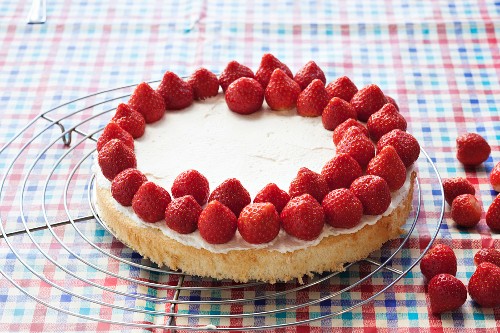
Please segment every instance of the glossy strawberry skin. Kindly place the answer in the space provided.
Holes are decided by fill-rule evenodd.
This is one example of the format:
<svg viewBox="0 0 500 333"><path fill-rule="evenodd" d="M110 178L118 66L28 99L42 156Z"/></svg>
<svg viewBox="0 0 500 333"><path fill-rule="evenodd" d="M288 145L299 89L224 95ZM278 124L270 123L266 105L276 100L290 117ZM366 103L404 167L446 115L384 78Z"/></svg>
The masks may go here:
<svg viewBox="0 0 500 333"><path fill-rule="evenodd" d="M249 193L243 186L240 181L234 178L231 178L226 180L214 189L209 198L209 202L216 200L222 204L226 206L238 217L243 208L247 205L251 203L251 198Z"/></svg>
<svg viewBox="0 0 500 333"><path fill-rule="evenodd" d="M489 177L491 186L496 192L500 192L500 162L498 162L495 166L491 172Z"/></svg>
<svg viewBox="0 0 500 333"><path fill-rule="evenodd" d="M444 196L447 203L451 206L454 199L458 196L462 194L468 194L475 195L475 189L473 185L466 178L460 177L456 177L452 178L444 179L442 183L443 184Z"/></svg>
<svg viewBox="0 0 500 333"><path fill-rule="evenodd" d="M261 244L268 243L275 239L280 230L281 224L280 216L272 203L267 202L265 203L255 203L247 205L241 212L238 219L238 229L243 239L249 243L254 244Z"/></svg>
<svg viewBox="0 0 500 333"><path fill-rule="evenodd" d="M370 116L367 122L367 128L371 138L376 142L385 134L395 129L399 129L406 132L407 127L407 123L405 119L397 110L393 104L387 103L379 110Z"/></svg>
<svg viewBox="0 0 500 333"><path fill-rule="evenodd" d="M478 201L473 195L469 194L463 194L456 197L453 201L451 207L451 216L453 220L457 225L468 228L476 226L479 222L481 218L482 210L481 206Z"/></svg>
<svg viewBox="0 0 500 333"><path fill-rule="evenodd" d="M385 212L391 203L391 197L389 188L385 180L381 177L370 175L365 175L355 180L351 185L349 189L361 202L363 206L363 213L367 215L379 215Z"/></svg>
<svg viewBox="0 0 500 333"><path fill-rule="evenodd" d="M428 288L431 310L435 314L439 314L444 312L453 311L461 307L465 302L467 298L467 289L463 283L454 276L449 274L438 274L429 281Z"/></svg>
<svg viewBox="0 0 500 333"><path fill-rule="evenodd" d="M384 146L389 145L393 146L396 150L399 156L407 168L413 164L418 158L420 153L420 146L417 140L410 134L399 129L395 129L383 135L377 143L377 151L381 151Z"/></svg>
<svg viewBox="0 0 500 333"><path fill-rule="evenodd" d="M253 71L249 68L233 60L233 61L229 62L226 67L222 72L219 77L219 83L223 90L225 92L231 83L238 79L242 77L255 78Z"/></svg>
<svg viewBox="0 0 500 333"><path fill-rule="evenodd" d="M228 106L231 111L245 115L253 113L259 110L262 106L264 99L264 91L261 85L255 79L243 77L245 78L240 78L231 83L227 89L225 95L225 99Z"/></svg>
<svg viewBox="0 0 500 333"><path fill-rule="evenodd" d="M293 80L299 84L301 90L305 89L314 79L318 79L324 83L322 84L326 84L326 78L324 72L314 61L310 61L304 65L294 76Z"/></svg>
<svg viewBox="0 0 500 333"><path fill-rule="evenodd" d="M269 82L271 76L273 72L276 68L280 68L286 75L293 79L293 75L288 66L282 62L273 55L269 53L263 54L263 56L259 67L255 74L256 80L260 83L263 88L266 88Z"/></svg>
<svg viewBox="0 0 500 333"><path fill-rule="evenodd" d="M134 140L132 136L128 132L123 129L117 124L113 122L109 122L104 129L102 134L100 136L97 141L97 151L99 152L106 143L113 139L118 139L124 143L128 147L133 150L134 148Z"/></svg>
<svg viewBox="0 0 500 333"><path fill-rule="evenodd" d="M183 172L177 176L174 180L171 190L173 198L177 198L182 197L188 195L192 195L199 205L203 205L207 202L209 195L209 183L206 177L196 170L191 169Z"/></svg>
<svg viewBox="0 0 500 333"><path fill-rule="evenodd" d="M135 139L140 137L144 134L145 130L145 120L142 114L131 108L128 104L122 103L118 105L118 106L115 114L111 121L112 122L118 125L127 132Z"/></svg>
<svg viewBox="0 0 500 333"><path fill-rule="evenodd" d="M120 140L116 139L112 139L106 143L98 153L98 163L104 176L111 181L122 171L129 168L137 168L137 162L134 152Z"/></svg>
<svg viewBox="0 0 500 333"><path fill-rule="evenodd" d="M474 301L483 307L495 308L500 306L500 267L488 262L485 262L478 265L475 271L469 280L468 289L469 294Z"/></svg>
<svg viewBox="0 0 500 333"><path fill-rule="evenodd" d="M404 184L406 180L406 168L393 146L386 146L367 164L366 174L371 175L375 175L383 178L387 183L391 191L392 192L401 188Z"/></svg>
<svg viewBox="0 0 500 333"><path fill-rule="evenodd" d="M163 188L152 182L148 181L148 182L143 183L134 196L132 202L132 207L135 213L144 221L150 223L154 223L164 219L165 209L171 201L171 198L168 192Z"/></svg>
<svg viewBox="0 0 500 333"><path fill-rule="evenodd" d="M193 94L194 100L204 100L208 98L213 97L217 95L219 90L219 81L216 75L207 69L202 67L196 70L187 80L187 82L191 87Z"/></svg>
<svg viewBox="0 0 500 333"><path fill-rule="evenodd" d="M166 71L161 82L157 89L157 91L162 97L164 99L166 110L179 110L185 108L189 106L193 103L194 98L192 89L190 84L186 82L174 73L170 71Z"/></svg>
<svg viewBox="0 0 500 333"><path fill-rule="evenodd" d="M387 100L384 94L378 86L374 84L372 84L363 88L356 93L352 98L350 102L354 109L356 110L358 120L366 122L371 115L381 109L383 105L387 103Z"/></svg>
<svg viewBox="0 0 500 333"><path fill-rule="evenodd" d="M360 200L349 190L344 188L340 188L329 192L322 201L322 206L325 213L326 222L336 228L352 228L356 226L360 223L363 212L363 206Z"/></svg>
<svg viewBox="0 0 500 333"><path fill-rule="evenodd" d="M482 249L475 254L474 258L474 262L477 266L482 263L485 262L489 262L499 267L500 267L500 251L494 248L484 248L486 249Z"/></svg>
<svg viewBox="0 0 500 333"><path fill-rule="evenodd" d="M456 140L457 151L456 156L459 161L463 164L469 166L476 166L482 163L487 160L491 152L491 148L487 142L483 137L476 133L466 133L459 136Z"/></svg>
<svg viewBox="0 0 500 333"><path fill-rule="evenodd" d="M272 110L288 110L294 108L296 105L298 97L301 91L300 86L293 80L284 73L281 69L277 68L272 74L269 82L265 90L265 98L266 102Z"/></svg>
<svg viewBox="0 0 500 333"><path fill-rule="evenodd" d="M298 172L296 177L292 181L290 185L289 190L290 197L297 197L307 193L311 195L319 202L321 202L326 194L329 192L328 184L322 175L312 171L307 168L303 167Z"/></svg>
<svg viewBox="0 0 500 333"><path fill-rule="evenodd" d="M193 232L197 229L198 219L202 211L201 207L191 195L186 195L172 200L165 209L165 221L167 226L171 229L181 234L188 234Z"/></svg>
<svg viewBox="0 0 500 333"><path fill-rule="evenodd" d="M320 204L309 194L305 194L298 197L292 198L283 209L280 216L282 221L282 225L285 231L290 235L299 239L308 241L316 239L320 234L323 228L325 219L324 212Z"/></svg>
<svg viewBox="0 0 500 333"><path fill-rule="evenodd" d="M290 199L290 195L286 192L282 190L274 183L270 183L265 186L262 190L257 193L254 199L254 203L261 203L268 202L273 204L278 213L281 213L282 209L283 209Z"/></svg>
<svg viewBox="0 0 500 333"><path fill-rule="evenodd" d="M322 169L321 173L328 185L330 191L341 188L349 188L353 181L363 175L363 171L361 167L357 161L352 157L348 154L338 154L325 164Z"/></svg>
<svg viewBox="0 0 500 333"><path fill-rule="evenodd" d="M342 99L337 97L333 97L328 103L324 109L322 113L322 122L325 129L330 130L334 130L338 126L345 121L349 119L356 119L357 115L353 107L347 102Z"/></svg>
<svg viewBox="0 0 500 333"><path fill-rule="evenodd" d="M354 158L359 164L363 169L367 166L369 162L375 155L375 147L371 141L366 137L364 135L360 134L359 129L355 127L350 127L344 134L342 139L336 147L337 153L343 153L348 154Z"/></svg>
<svg viewBox="0 0 500 333"><path fill-rule="evenodd" d="M394 106L399 113L399 107L397 103L394 98L391 97L387 95L385 95L386 98L388 103L393 104L391 105L395 105Z"/></svg>
<svg viewBox="0 0 500 333"><path fill-rule="evenodd" d="M490 229L491 229L496 232L500 232L500 194L498 194L489 207L486 214L486 223Z"/></svg>
<svg viewBox="0 0 500 333"><path fill-rule="evenodd" d="M444 273L449 274L455 276L457 271L457 259L452 249L448 246L444 244L437 244L432 247L422 258L420 262L420 267L422 274L426 277L427 281L431 279L436 275Z"/></svg>
<svg viewBox="0 0 500 333"><path fill-rule="evenodd" d="M210 244L223 244L229 242L235 235L237 228L237 218L233 212L227 207L218 201L214 200L208 203L201 213L198 220L198 227L201 237Z"/></svg>
<svg viewBox="0 0 500 333"><path fill-rule="evenodd" d="M356 86L347 76L343 76L338 78L334 81L330 83L325 87L327 91L330 99L337 97L342 99L349 103L352 98L358 91Z"/></svg>
<svg viewBox="0 0 500 333"><path fill-rule="evenodd" d="M138 170L133 168L129 168L124 170L117 175L113 180L111 184L111 193L114 199L118 202L123 206L131 206L133 197L142 184L147 181L146 177L143 173Z"/></svg>
<svg viewBox="0 0 500 333"><path fill-rule="evenodd" d="M161 119L164 114L166 109L165 102L162 96L150 87L147 83L143 82L137 86L129 99L128 103L132 108L136 110L143 115L146 123L152 123L157 121Z"/></svg>
<svg viewBox="0 0 500 333"><path fill-rule="evenodd" d="M354 119L347 119L347 120L340 124L334 129L333 134L333 141L335 145L338 145L342 139L347 130L351 127L356 127L360 129L364 135L365 135L368 139L369 135L367 128L362 124Z"/></svg>
<svg viewBox="0 0 500 333"><path fill-rule="evenodd" d="M322 81L315 79L299 94L297 101L297 113L302 116L307 117L314 117L321 116L324 109L329 101L328 95Z"/></svg>

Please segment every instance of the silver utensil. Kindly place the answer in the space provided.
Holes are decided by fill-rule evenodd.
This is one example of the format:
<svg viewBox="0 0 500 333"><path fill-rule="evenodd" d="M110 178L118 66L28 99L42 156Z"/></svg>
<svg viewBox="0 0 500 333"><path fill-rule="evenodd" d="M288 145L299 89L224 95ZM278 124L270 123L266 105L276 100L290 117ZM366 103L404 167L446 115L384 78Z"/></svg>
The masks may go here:
<svg viewBox="0 0 500 333"><path fill-rule="evenodd" d="M41 24L45 23L46 19L46 0L33 0L32 2L27 21L28 24Z"/></svg>

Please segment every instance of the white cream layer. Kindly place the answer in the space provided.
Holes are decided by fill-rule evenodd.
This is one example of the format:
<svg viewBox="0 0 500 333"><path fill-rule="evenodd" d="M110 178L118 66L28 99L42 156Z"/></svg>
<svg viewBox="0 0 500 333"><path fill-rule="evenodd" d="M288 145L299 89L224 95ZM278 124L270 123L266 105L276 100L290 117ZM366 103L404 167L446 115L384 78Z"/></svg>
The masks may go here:
<svg viewBox="0 0 500 333"><path fill-rule="evenodd" d="M271 111L265 104L262 110L250 115L243 116L230 111L225 103L223 95L218 96L202 102L196 102L190 107L181 111L167 112L161 120L147 126L145 135L135 141L135 151L139 169L151 180L170 191L173 181L178 174L189 169L195 169L205 175L209 181L211 191L227 178L238 178L253 197L268 183L273 182L286 191L291 181L296 175L300 167L306 167L316 172L320 172L323 165L335 155L335 148L332 139L332 132L324 130L320 117L312 118L298 116L295 110L282 112ZM152 224L143 222L130 207L124 207L115 201L115 208L137 223L139 227L151 227L159 229L167 236L181 243L197 248L203 248L216 253L225 253L232 250L240 250L264 248L285 253L316 245L325 237L329 236L356 232L366 225L375 224L381 216L363 216L360 224L353 229L340 229L325 225L322 234L315 240L305 242L288 235L282 229L276 239L269 243L260 245L253 245L244 241L238 232L229 243L218 245L210 244L203 240L197 231L191 234L183 235L169 229L163 221ZM409 190L409 170L405 184L400 190L393 193L391 205L383 215L389 215L401 202ZM95 160L93 170L99 187L110 189L110 183L102 174Z"/></svg>

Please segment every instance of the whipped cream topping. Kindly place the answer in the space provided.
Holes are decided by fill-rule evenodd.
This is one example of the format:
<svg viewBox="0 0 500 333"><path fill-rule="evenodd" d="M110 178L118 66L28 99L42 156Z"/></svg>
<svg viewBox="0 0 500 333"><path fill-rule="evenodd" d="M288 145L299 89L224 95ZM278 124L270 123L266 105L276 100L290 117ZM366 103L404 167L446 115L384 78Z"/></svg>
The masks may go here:
<svg viewBox="0 0 500 333"><path fill-rule="evenodd" d="M273 182L283 189L288 190L289 185L301 167L306 167L316 172L320 172L323 165L335 155L335 147L332 140L332 132L323 128L321 117L310 118L298 116L296 111L272 111L265 104L260 111L250 115L240 115L230 111L225 102L223 94L205 101L196 102L188 108L178 111L168 111L161 120L146 127L145 135L135 141L135 151L137 159L137 168L151 180L170 191L173 181L178 174L189 169L196 169L208 178L211 190L228 178L238 178L253 198L267 184ZM215 245L207 243L200 235L198 231L186 235L180 234L168 228L164 222L150 223L143 222L133 211L131 207L124 207L113 200L116 209L136 223L138 227L157 228L167 236L183 244L217 253L226 253L233 250L243 250L261 248L285 253L316 245L325 237L356 232L367 225L375 224L381 216L364 215L360 224L354 228L346 229L334 228L326 224L320 236L312 241L303 241L288 235L282 230L271 243L257 245L249 244L237 233L229 243ZM392 194L392 203L383 215L389 215L401 202L409 190L411 170L408 170L406 183L402 188ZM99 187L109 189L111 184L102 174L95 158L93 169Z"/></svg>

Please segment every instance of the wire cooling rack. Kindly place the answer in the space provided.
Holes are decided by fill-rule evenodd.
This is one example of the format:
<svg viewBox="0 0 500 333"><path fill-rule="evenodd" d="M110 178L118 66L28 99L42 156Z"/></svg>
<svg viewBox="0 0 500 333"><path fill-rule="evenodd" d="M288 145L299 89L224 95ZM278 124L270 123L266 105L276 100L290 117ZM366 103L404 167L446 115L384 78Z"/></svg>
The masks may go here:
<svg viewBox="0 0 500 333"><path fill-rule="evenodd" d="M303 285L296 282L269 284L256 282L241 284L186 275L180 272L157 267L115 239L96 214L92 200L94 181L91 168L96 139L120 102L126 101L135 85L130 85L97 93L71 101L39 115L28 124L0 150L0 160L5 162L5 172L0 184L1 228L1 247L7 246L10 253L5 263L0 265L0 273L25 295L44 306L64 314L109 325L113 324L146 329L169 329L173 331L212 330L222 331L271 329L320 321L325 322L372 301L405 277L430 247L439 231L444 212L443 190L439 175L429 155L423 150L418 163L418 174L412 211L405 226L405 234L398 239L389 242L367 259L346 265L345 272L327 273L304 279Z"/></svg>

